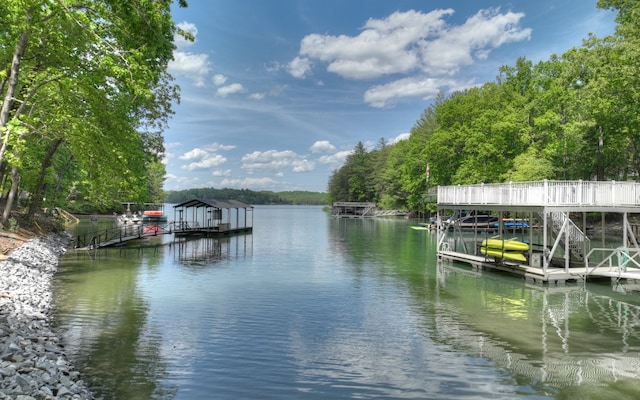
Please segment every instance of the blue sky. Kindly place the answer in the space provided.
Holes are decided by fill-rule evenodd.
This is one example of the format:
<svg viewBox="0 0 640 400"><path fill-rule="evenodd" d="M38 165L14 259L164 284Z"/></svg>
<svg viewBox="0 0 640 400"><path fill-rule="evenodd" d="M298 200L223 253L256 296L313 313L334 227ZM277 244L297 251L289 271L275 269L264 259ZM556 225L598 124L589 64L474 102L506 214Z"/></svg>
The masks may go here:
<svg viewBox="0 0 640 400"><path fill-rule="evenodd" d="M192 44L176 39L177 49L169 69L181 88L181 99L165 133L167 179L164 189L171 190L205 187L281 191L291 190L326 191L331 172L342 165L345 158L359 141L371 149L383 138L390 143L404 139L438 92L448 93L494 80L501 65L513 65L520 55L537 62L581 44L590 32L600 37L614 32L613 12L596 9L596 0L433 1L429 0L189 0L187 9L174 8L174 21L197 38Z"/></svg>

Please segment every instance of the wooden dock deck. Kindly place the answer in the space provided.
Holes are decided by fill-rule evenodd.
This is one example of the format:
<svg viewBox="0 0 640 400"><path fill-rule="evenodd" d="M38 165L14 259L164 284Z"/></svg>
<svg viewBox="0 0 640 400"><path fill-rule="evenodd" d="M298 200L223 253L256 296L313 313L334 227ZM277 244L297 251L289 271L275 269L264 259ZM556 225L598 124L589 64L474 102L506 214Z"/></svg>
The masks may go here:
<svg viewBox="0 0 640 400"><path fill-rule="evenodd" d="M133 227L120 227L88 233L75 238L73 247L77 250L95 250L103 248L122 246L134 240L164 235L172 233L171 224L159 228L152 231L145 231L144 226L140 225Z"/></svg>
<svg viewBox="0 0 640 400"><path fill-rule="evenodd" d="M241 227L235 228L221 229L218 227L196 227L190 228L186 227L188 228L176 229L174 232L175 236L179 237L190 236L203 236L207 237L224 236L252 233L253 229L252 227Z"/></svg>
<svg viewBox="0 0 640 400"><path fill-rule="evenodd" d="M505 262L497 261L490 257L473 255L451 251L439 251L439 258L444 261L461 262L469 264L476 270L490 270L506 272L514 275L521 276L529 282L536 283L561 284L569 282L581 283L588 279L609 279L614 280L623 279L640 281L640 270L632 270L621 268L618 266L610 266L594 268L574 267L568 269L556 267L548 267L545 272L542 268L513 262Z"/></svg>

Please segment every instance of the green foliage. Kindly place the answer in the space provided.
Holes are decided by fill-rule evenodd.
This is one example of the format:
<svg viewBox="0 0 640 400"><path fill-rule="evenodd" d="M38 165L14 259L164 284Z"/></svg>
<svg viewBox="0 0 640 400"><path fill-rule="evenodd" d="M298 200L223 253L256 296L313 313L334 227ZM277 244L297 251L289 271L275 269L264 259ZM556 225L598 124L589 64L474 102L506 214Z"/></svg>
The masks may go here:
<svg viewBox="0 0 640 400"><path fill-rule="evenodd" d="M334 201L374 201L382 208L405 208L421 211L427 208L436 185L443 185L551 179L616 180L638 179L640 175L640 34L640 2L621 0L600 0L597 6L618 10L616 34L605 38L587 37L580 47L570 49L560 56L554 54L546 61L535 64L521 56L513 66L500 67L496 81L445 96L440 94L423 113L412 129L408 140L366 152L360 143L342 167L334 171L329 180L329 200ZM425 178L425 165L430 167L429 183Z"/></svg>
<svg viewBox="0 0 640 400"><path fill-rule="evenodd" d="M8 220L7 226L7 230L11 232L17 232L19 229L19 225L16 219L12 217L11 216Z"/></svg>
<svg viewBox="0 0 640 400"><path fill-rule="evenodd" d="M164 150L162 132L172 111L172 103L179 101L178 90L167 70L174 51L173 35L179 32L171 19L171 0L117 2L102 0L87 2L20 0L5 0L0 6L0 84L2 103L0 118L0 174L7 178L10 170L7 165L21 168L14 176L20 179L19 191L31 193L30 212L45 202L48 207L64 205L71 201L79 201L99 209L113 207L121 201L153 201L162 198L164 168L159 159ZM2 179L4 192L11 186L10 179ZM5 221L12 205L8 203L2 216ZM186 1L180 0L178 5L186 7Z"/></svg>
<svg viewBox="0 0 640 400"><path fill-rule="evenodd" d="M246 189L234 189L195 188L178 191L171 191L167 192L163 202L175 204L194 199L237 200L248 204L257 205L282 204L291 205L322 205L327 204L327 195L324 193L301 191L269 192L271 191L253 191Z"/></svg>

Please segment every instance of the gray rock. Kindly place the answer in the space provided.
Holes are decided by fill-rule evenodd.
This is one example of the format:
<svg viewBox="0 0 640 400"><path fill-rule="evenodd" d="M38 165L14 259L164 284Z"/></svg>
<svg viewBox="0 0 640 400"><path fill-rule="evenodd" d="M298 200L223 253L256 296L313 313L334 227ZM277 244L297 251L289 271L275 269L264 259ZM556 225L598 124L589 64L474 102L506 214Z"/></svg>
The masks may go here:
<svg viewBox="0 0 640 400"><path fill-rule="evenodd" d="M9 258L0 263L0 399L19 399L23 400L40 399L71 398L81 400L94 399L93 395L86 386L79 373L66 358L60 344L60 338L50 325L48 317L50 311L52 296L50 290L51 280L56 271L59 257L65 252L70 240L68 235L52 234L46 237L42 237L31 240L13 251Z"/></svg>

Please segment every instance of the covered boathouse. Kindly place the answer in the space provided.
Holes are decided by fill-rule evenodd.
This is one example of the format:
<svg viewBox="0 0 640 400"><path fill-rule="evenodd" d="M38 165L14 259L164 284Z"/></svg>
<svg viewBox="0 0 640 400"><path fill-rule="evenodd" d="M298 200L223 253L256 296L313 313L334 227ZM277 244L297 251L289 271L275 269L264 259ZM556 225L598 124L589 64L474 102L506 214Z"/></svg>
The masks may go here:
<svg viewBox="0 0 640 400"><path fill-rule="evenodd" d="M625 181L545 181L448 186L438 186L437 202L438 210L437 220L438 232L437 253L440 260L465 262L477 269L494 269L522 275L528 280L536 282L561 283L568 281L582 282L588 278L640 279L640 249L637 236L638 230L630 221L640 216L640 183ZM486 239L515 240L529 244L520 261L502 254L486 255L481 247ZM469 226L468 221L475 216L495 216L491 225L486 223ZM609 229L611 220L617 221L617 229L614 233ZM466 215L464 228L457 223L462 215Z"/></svg>
<svg viewBox="0 0 640 400"><path fill-rule="evenodd" d="M179 204L174 205L174 233L176 237L183 236L215 236L248 233L251 233L253 228L253 213L254 207L239 201L233 200L192 199Z"/></svg>

